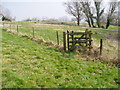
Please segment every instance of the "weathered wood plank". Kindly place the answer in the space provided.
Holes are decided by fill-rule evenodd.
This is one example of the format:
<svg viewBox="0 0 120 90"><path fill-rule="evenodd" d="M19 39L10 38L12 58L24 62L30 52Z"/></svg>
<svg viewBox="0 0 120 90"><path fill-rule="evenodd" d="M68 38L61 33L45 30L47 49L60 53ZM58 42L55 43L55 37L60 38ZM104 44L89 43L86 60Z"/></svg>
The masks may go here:
<svg viewBox="0 0 120 90"><path fill-rule="evenodd" d="M67 42L68 52L69 50L69 34L67 34ZM67 32L68 33L69 33L68 29Z"/></svg>
<svg viewBox="0 0 120 90"><path fill-rule="evenodd" d="M91 40L79 40L75 41L69 41L69 43L75 43L73 42L78 43L85 43L89 41L93 41Z"/></svg>
<svg viewBox="0 0 120 90"><path fill-rule="evenodd" d="M67 34L72 35L81 35L86 33L84 32L76 32L72 33L68 32L70 33L67 32Z"/></svg>
<svg viewBox="0 0 120 90"><path fill-rule="evenodd" d="M65 52L66 50L66 34L67 33L63 32L63 46Z"/></svg>

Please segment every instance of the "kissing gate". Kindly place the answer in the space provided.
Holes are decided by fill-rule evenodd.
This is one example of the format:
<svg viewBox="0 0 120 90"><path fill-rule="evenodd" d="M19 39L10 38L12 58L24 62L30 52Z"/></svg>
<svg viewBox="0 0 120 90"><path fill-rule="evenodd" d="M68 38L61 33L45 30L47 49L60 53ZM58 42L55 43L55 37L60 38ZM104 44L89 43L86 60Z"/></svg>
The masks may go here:
<svg viewBox="0 0 120 90"><path fill-rule="evenodd" d="M77 48L81 49L82 48L86 48L87 50L87 47L90 51L92 47L91 45L92 39L91 38L92 32L87 30L84 32L78 32L70 31L72 32L67 31L67 33L65 32L63 32L63 41L64 51L68 51L66 50L71 51L73 51Z"/></svg>

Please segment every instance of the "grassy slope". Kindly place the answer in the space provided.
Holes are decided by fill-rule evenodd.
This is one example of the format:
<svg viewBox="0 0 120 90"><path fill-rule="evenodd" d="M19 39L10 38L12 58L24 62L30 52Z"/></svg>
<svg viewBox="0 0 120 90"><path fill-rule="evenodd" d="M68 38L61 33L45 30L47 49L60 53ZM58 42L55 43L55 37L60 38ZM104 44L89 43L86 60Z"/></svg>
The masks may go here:
<svg viewBox="0 0 120 90"><path fill-rule="evenodd" d="M112 67L108 66L107 65L97 61L96 62L83 60L73 57L68 57L70 58L65 57L58 51L54 48L49 46L41 45L39 45L36 43L23 37L22 37L7 33L8 32L3 31L3 42L2 40L3 46L3 74L2 72L3 79L2 77L3 83L3 87L10 88L19 88L17 87L24 88L43 87L56 88L54 87L60 88L67 87L71 88L75 88L80 87L80 88L85 87L104 87L108 88L113 87L117 87L118 77L118 70L116 67Z"/></svg>
<svg viewBox="0 0 120 90"><path fill-rule="evenodd" d="M63 44L63 31L67 32L66 31L68 30L73 31L71 30L75 31L79 32L78 31L82 32L80 31L85 31L86 29L90 30L94 33L99 33L97 34L93 34L92 37L93 40L92 45L98 52L99 48L100 39L103 39L103 60L108 61L117 61L118 55L118 42L116 40L112 39L108 39L102 36L106 35L104 34L110 34L108 33L114 34L112 33L117 33L119 32L113 30L118 30L118 27L116 26L112 26L112 24L109 28L109 29L93 28L77 26L60 25L54 24L49 24L41 22L25 22L21 21L23 22L5 22L3 23L10 24L8 23L12 24L11 31L17 32L16 31L16 24L21 25L21 27L19 27L19 33L24 34L30 37L32 37L33 33L32 35L32 27L34 27L35 33L35 38L40 38L48 42L54 42L52 43L57 44L56 35L56 31L60 32L59 33L59 39L61 47ZM9 24L7 29L10 30ZM82 23L81 24L82 26Z"/></svg>

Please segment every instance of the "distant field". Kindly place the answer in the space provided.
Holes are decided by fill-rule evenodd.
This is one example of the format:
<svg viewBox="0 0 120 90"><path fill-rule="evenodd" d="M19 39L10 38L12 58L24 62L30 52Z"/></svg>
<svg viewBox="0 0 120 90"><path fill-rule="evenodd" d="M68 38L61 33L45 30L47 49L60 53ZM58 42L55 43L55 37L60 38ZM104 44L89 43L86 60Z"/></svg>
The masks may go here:
<svg viewBox="0 0 120 90"><path fill-rule="evenodd" d="M64 56L60 51L59 52L56 48L40 44L37 44L37 43L27 39L27 38L19 36L3 31L2 32L3 36L2 41L3 54L2 67L2 87L5 88L43 88L41 87L48 88L118 88L118 84L120 83L118 77L118 68L113 66L109 66L109 64L94 60L90 60L78 58L72 53L71 53L70 57L66 52ZM27 29L27 24L25 28ZM22 33L22 29L21 27L21 31Z"/></svg>

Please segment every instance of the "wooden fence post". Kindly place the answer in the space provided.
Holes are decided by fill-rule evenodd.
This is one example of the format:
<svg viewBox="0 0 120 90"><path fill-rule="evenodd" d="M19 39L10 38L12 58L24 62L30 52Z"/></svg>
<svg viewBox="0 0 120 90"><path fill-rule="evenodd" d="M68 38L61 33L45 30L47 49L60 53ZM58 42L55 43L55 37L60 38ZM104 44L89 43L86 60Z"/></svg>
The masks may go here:
<svg viewBox="0 0 120 90"><path fill-rule="evenodd" d="M66 35L64 31L63 33L63 46L65 52L66 50Z"/></svg>
<svg viewBox="0 0 120 90"><path fill-rule="evenodd" d="M56 31L57 41L58 46L59 44L59 38L58 31Z"/></svg>
<svg viewBox="0 0 120 90"><path fill-rule="evenodd" d="M10 25L10 31L11 29L11 23Z"/></svg>
<svg viewBox="0 0 120 90"><path fill-rule="evenodd" d="M103 41L104 40L100 39L100 55L102 55L102 53Z"/></svg>
<svg viewBox="0 0 120 90"><path fill-rule="evenodd" d="M18 24L17 27L17 34L19 32L18 29Z"/></svg>
<svg viewBox="0 0 120 90"><path fill-rule="evenodd" d="M69 31L67 29L67 40L68 52L69 50Z"/></svg>
<svg viewBox="0 0 120 90"><path fill-rule="evenodd" d="M4 22L3 24L3 30L4 28Z"/></svg>
<svg viewBox="0 0 120 90"><path fill-rule="evenodd" d="M89 31L89 50L90 52L92 47L91 44L92 40L91 37L92 33L93 32Z"/></svg>
<svg viewBox="0 0 120 90"><path fill-rule="evenodd" d="M32 27L33 31L33 39L35 36L34 31L34 27Z"/></svg>

